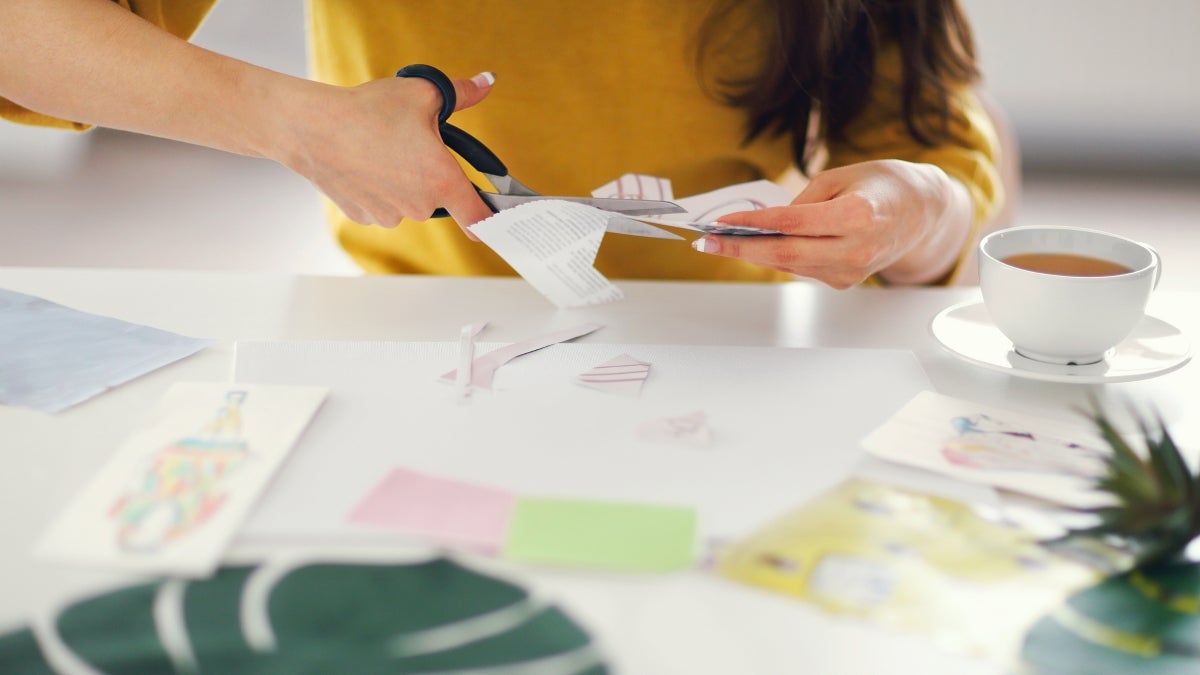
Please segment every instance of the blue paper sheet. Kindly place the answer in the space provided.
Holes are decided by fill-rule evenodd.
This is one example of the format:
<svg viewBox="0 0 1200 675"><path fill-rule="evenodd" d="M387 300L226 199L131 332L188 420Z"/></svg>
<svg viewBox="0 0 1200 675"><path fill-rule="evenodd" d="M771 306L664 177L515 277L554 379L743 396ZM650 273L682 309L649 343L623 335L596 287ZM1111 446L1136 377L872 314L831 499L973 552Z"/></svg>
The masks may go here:
<svg viewBox="0 0 1200 675"><path fill-rule="evenodd" d="M30 295L0 289L0 404L22 406L52 413L56 413L151 371L195 353L212 342L76 310Z"/></svg>

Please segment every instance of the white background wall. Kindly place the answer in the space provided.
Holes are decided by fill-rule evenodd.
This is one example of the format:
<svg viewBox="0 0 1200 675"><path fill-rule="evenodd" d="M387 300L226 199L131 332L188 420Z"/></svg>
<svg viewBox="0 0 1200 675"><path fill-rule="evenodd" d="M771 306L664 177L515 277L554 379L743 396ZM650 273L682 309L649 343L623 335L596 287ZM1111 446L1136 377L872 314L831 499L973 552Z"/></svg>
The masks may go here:
<svg viewBox="0 0 1200 675"><path fill-rule="evenodd" d="M971 18L989 87L1008 112L1021 139L1025 155L1031 164L1047 163L1077 165L1113 164L1117 166L1200 169L1200 0L960 0Z"/></svg>

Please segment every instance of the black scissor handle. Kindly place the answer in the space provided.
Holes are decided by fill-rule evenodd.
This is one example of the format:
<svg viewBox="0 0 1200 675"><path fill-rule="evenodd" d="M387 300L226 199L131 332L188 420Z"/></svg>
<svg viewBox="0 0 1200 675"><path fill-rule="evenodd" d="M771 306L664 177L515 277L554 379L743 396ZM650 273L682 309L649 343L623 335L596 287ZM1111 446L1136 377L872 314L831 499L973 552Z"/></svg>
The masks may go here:
<svg viewBox="0 0 1200 675"><path fill-rule="evenodd" d="M439 125L446 123L456 106L456 95L451 79L437 68L424 64L412 64L402 68L396 72L396 77L415 77L425 79L431 82L441 93L443 102L438 118Z"/></svg>
<svg viewBox="0 0 1200 675"><path fill-rule="evenodd" d="M451 79L437 68L424 64L412 64L397 71L396 77L415 77L425 79L434 84L442 95L442 107L438 115L439 130L444 144L459 155L469 164L480 172L494 176L503 176L508 174L508 169L500 159L485 145L467 132L447 122L456 105L456 94ZM432 218L448 217L445 208L439 208L432 214Z"/></svg>

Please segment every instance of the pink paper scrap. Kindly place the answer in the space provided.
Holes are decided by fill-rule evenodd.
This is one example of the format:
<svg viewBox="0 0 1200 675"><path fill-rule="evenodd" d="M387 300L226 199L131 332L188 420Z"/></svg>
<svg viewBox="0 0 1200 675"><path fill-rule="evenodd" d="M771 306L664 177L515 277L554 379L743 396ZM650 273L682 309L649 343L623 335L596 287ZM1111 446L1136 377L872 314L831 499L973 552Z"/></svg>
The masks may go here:
<svg viewBox="0 0 1200 675"><path fill-rule="evenodd" d="M659 418L642 424L637 428L637 436L642 439L656 442L697 447L708 447L711 443L711 434L707 423L706 414L702 411L696 411L689 414L680 416Z"/></svg>
<svg viewBox="0 0 1200 675"><path fill-rule="evenodd" d="M352 512L349 521L384 527L403 533L420 536L445 544L470 547L488 553L497 553L503 546L516 496L502 489L419 473L404 469L393 469Z"/></svg>
<svg viewBox="0 0 1200 675"><path fill-rule="evenodd" d="M577 376L576 381L583 386L603 392L628 397L638 397L650 370L650 363L640 361L627 354L622 354Z"/></svg>

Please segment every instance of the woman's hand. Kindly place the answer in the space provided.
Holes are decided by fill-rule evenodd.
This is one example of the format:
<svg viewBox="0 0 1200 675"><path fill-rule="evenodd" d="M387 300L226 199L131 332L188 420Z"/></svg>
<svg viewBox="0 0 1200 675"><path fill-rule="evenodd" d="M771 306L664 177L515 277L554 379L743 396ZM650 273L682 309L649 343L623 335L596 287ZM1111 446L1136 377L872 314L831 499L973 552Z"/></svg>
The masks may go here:
<svg viewBox="0 0 1200 675"><path fill-rule="evenodd" d="M327 87L302 113L303 119L278 160L312 182L350 218L358 223L394 227L401 219L426 220L437 207L443 206L470 237L476 239L466 228L492 214L439 136L437 117L442 105L441 95L433 84L422 78L392 78L371 81L352 88ZM489 72L471 78L454 80L458 110L477 104L490 92L493 79Z"/></svg>
<svg viewBox="0 0 1200 675"><path fill-rule="evenodd" d="M933 165L893 160L876 160L836 168L817 174L789 206L735 213L719 218L720 222L778 231L787 236L706 236L693 242L693 247L705 253L738 258L754 264L812 278L838 289L851 287L878 273L891 283L914 284L934 281L949 272L966 242L973 216L972 201L964 186Z"/></svg>

